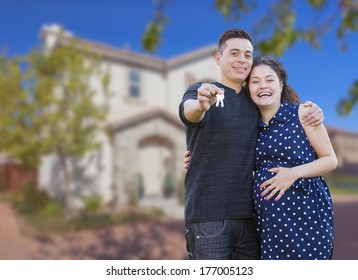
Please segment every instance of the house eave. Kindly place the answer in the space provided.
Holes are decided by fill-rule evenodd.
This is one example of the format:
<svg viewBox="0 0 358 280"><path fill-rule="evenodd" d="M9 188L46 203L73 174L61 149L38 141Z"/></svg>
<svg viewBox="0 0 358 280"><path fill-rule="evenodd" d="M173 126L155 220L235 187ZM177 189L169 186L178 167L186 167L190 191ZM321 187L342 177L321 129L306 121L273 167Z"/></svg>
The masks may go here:
<svg viewBox="0 0 358 280"><path fill-rule="evenodd" d="M118 120L109 122L107 129L113 133L122 131L140 124L146 122L150 121L156 118L161 118L165 120L174 126L181 130L185 130L183 123L174 115L169 112L164 110L160 108L150 108L139 112L122 118Z"/></svg>

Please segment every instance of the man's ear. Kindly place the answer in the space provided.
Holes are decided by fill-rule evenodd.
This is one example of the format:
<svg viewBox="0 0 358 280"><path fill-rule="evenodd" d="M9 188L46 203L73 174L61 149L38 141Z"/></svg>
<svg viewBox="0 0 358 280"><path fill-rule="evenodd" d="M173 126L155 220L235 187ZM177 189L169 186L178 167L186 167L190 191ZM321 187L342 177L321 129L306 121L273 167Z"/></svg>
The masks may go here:
<svg viewBox="0 0 358 280"><path fill-rule="evenodd" d="M220 64L221 55L219 51L218 50L215 54L215 60L218 65Z"/></svg>

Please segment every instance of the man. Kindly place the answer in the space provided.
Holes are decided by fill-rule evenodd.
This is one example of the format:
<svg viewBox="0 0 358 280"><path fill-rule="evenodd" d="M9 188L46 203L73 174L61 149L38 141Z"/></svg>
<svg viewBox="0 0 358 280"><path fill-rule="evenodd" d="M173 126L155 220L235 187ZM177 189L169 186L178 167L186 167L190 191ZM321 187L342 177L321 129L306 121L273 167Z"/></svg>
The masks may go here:
<svg viewBox="0 0 358 280"><path fill-rule="evenodd" d="M220 37L215 59L221 70L221 77L219 81L211 84L205 83L197 83L190 86L184 95L179 107L179 114L181 119L186 126L186 134L188 149L191 154L190 162L185 181L185 217L187 250L190 259L260 259L259 243L255 229L252 195L252 179L255 147L259 113L243 85L250 72L253 61L253 45L250 37L244 30L237 28L226 30ZM321 123L320 109L315 104L307 118L310 124Z"/></svg>

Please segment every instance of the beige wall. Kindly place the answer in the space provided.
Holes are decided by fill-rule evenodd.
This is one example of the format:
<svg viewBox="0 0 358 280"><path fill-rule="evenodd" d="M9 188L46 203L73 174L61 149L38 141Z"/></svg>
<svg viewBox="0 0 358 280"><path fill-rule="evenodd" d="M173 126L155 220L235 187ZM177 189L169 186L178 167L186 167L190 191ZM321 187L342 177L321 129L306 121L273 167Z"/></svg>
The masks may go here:
<svg viewBox="0 0 358 280"><path fill-rule="evenodd" d="M214 59L214 55L208 56L200 60L194 61L193 62L174 69L169 72L167 82L168 92L170 93L168 107L173 113L178 114L178 106L180 102L185 91L190 83L192 83L191 78L196 82L199 81L215 80L219 80L220 76L219 68ZM188 79L189 76L191 79Z"/></svg>

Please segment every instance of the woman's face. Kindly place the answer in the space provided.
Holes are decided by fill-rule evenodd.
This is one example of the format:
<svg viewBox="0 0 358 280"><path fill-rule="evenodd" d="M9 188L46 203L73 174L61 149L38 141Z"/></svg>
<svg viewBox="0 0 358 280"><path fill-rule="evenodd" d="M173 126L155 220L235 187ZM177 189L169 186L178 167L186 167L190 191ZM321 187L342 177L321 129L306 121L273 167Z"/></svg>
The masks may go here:
<svg viewBox="0 0 358 280"><path fill-rule="evenodd" d="M250 75L249 82L249 89L251 98L253 101L259 108L276 107L280 105L281 94L282 90L282 83L279 79L276 73L270 66L264 65L260 65L253 68Z"/></svg>

